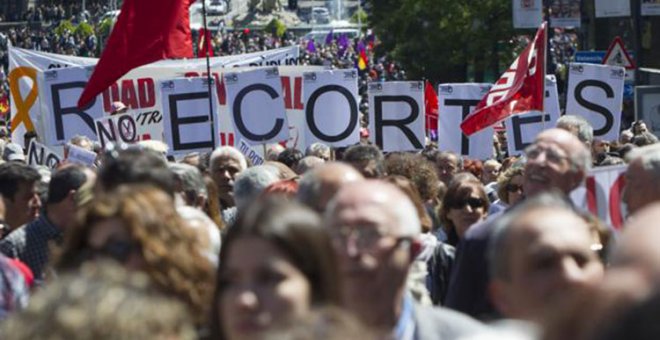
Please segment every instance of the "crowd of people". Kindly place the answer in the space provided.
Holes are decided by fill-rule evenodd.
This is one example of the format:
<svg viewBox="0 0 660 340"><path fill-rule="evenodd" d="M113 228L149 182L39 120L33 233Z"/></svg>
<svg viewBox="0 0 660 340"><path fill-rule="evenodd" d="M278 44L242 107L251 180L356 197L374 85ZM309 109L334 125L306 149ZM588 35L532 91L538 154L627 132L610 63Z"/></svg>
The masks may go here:
<svg viewBox="0 0 660 340"><path fill-rule="evenodd" d="M644 125L638 122L630 132L632 143L611 146L593 139L593 129L586 121L571 115L562 117L555 127L542 131L522 156L478 161L436 148L432 142L422 151L385 153L367 141L342 149L316 143L302 151L275 144L266 147L264 164L252 165L238 149L224 145L206 153L190 153L177 160L167 156L167 145L153 140L98 149L90 139L78 136L69 143L99 154L93 167L64 161L54 169L27 165L24 150L14 143L0 142L0 220L3 226L0 244L0 333L6 339L90 337L111 338L327 338L462 339L466 338L575 339L614 339L621 334L657 337L654 320L660 264L653 225L660 212L660 144L646 142ZM570 200L568 195L584 182L588 169L605 161L628 163L623 201L630 216L621 234Z"/></svg>
<svg viewBox="0 0 660 340"><path fill-rule="evenodd" d="M579 116L563 115L553 128L542 131L520 157L508 154L504 131L494 134L492 157L478 161L439 148L430 140L422 152L385 152L367 141L368 130L362 131L360 144L338 149L316 142L303 151L274 144L265 147L264 164L254 166L237 148L226 146L177 158L168 157L168 146L159 141L143 141L133 145L110 145L104 149L86 137L76 136L68 143L98 154L93 165L82 165L66 159L54 168L28 165L25 149L11 142L5 130L0 138L0 337L4 339L134 338L213 339L346 339L369 338L416 339L643 339L660 336L654 318L659 299L660 257L653 227L660 214L660 143L641 120L634 123L615 142L594 138L593 127ZM405 80L407 75L395 61L374 56L371 34L352 40L342 37L315 44L288 34L280 37L267 32L219 30L213 37L214 55L240 54L293 45L300 45L300 64L360 69L361 112L366 113L366 85L371 80ZM590 167L628 164L621 201L627 208L626 224L620 232L571 201L569 195L584 182ZM17 46L80 55L81 38L25 28L12 31L5 37ZM68 17L56 6L31 11L27 20L52 21ZM358 66L363 50L367 60Z"/></svg>

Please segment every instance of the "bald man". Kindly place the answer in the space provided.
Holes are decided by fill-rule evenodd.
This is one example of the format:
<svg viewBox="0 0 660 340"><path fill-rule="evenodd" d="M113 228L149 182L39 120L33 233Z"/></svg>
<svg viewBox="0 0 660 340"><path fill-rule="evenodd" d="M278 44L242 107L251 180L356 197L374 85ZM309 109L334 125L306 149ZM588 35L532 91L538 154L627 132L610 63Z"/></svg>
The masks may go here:
<svg viewBox="0 0 660 340"><path fill-rule="evenodd" d="M317 166L303 175L300 181L297 196L298 201L306 205L320 213L324 212L327 204L339 189L342 185L364 180L363 175L353 167L347 164L336 162L329 162Z"/></svg>
<svg viewBox="0 0 660 340"><path fill-rule="evenodd" d="M482 329L481 325L468 317L443 309L423 308L415 304L411 295L405 289L406 278L410 267L420 249L421 226L415 207L405 194L391 184L372 180L366 180L343 186L328 205L324 221L332 237L342 279L343 305L364 323L380 332L382 336L397 339L453 339Z"/></svg>
<svg viewBox="0 0 660 340"><path fill-rule="evenodd" d="M527 161L525 165L525 169L523 185L524 195L528 197L551 191L557 192L568 202L570 192L579 186L585 178L591 162L590 150L576 136L565 130L556 128L552 128L539 133L535 140L525 151ZM493 224L502 215L492 215L485 221L469 228L458 248L454 273L451 278L446 302L447 306L463 312L475 317L485 319L491 319L499 316L488 296L487 286L489 278L489 272L486 260L486 249L491 235Z"/></svg>
<svg viewBox="0 0 660 340"><path fill-rule="evenodd" d="M489 251L489 260L491 279L489 287L492 299L498 310L508 318L539 322L547 318L549 310L562 305L575 294L580 293L585 289L599 285L603 276L604 268L597 255L591 248L593 241L588 225L563 198L553 194L541 194L525 201L495 223Z"/></svg>

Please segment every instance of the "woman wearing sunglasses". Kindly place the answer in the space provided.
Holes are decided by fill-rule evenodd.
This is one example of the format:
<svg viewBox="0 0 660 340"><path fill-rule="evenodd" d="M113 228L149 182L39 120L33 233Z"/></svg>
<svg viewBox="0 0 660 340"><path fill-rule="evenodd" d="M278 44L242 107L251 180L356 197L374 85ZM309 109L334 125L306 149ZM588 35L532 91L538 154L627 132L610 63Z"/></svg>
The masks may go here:
<svg viewBox="0 0 660 340"><path fill-rule="evenodd" d="M499 199L492 204L488 212L490 214L494 214L516 204L523 199L524 195L523 186L522 186L524 179L524 167L513 167L502 173L498 179L497 193Z"/></svg>
<svg viewBox="0 0 660 340"><path fill-rule="evenodd" d="M448 238L447 243L455 247L471 225L484 219L487 215L489 205L489 201L483 185L477 178L470 174L464 173L456 176L451 182L443 199L440 214L440 218Z"/></svg>

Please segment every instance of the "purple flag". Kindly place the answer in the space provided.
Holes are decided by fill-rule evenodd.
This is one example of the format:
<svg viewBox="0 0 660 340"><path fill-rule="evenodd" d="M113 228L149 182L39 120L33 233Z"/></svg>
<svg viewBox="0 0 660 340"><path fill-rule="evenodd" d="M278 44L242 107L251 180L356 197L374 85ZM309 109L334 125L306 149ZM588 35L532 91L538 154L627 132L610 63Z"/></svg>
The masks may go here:
<svg viewBox="0 0 660 340"><path fill-rule="evenodd" d="M328 45L332 44L333 40L333 29L331 29L325 39L325 44Z"/></svg>
<svg viewBox="0 0 660 340"><path fill-rule="evenodd" d="M314 39L310 39L308 42L307 46L306 48L309 53L316 53L317 51L315 46Z"/></svg>

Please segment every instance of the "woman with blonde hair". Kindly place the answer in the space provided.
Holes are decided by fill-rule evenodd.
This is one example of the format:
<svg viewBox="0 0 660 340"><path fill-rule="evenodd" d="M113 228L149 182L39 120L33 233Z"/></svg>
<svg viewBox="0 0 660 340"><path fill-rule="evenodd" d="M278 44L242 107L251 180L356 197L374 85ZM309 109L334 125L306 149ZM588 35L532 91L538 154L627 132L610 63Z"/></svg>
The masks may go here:
<svg viewBox="0 0 660 340"><path fill-rule="evenodd" d="M112 258L128 269L145 272L161 291L182 301L188 306L198 326L206 321L208 313L208 301L212 298L214 283L214 269L210 261L202 254L203 248L194 229L189 227L178 214L172 197L161 190L151 186L130 185L119 187L115 190L96 197L81 214L78 223L72 230L68 230L58 264L61 269L76 269L84 262L100 258Z"/></svg>

